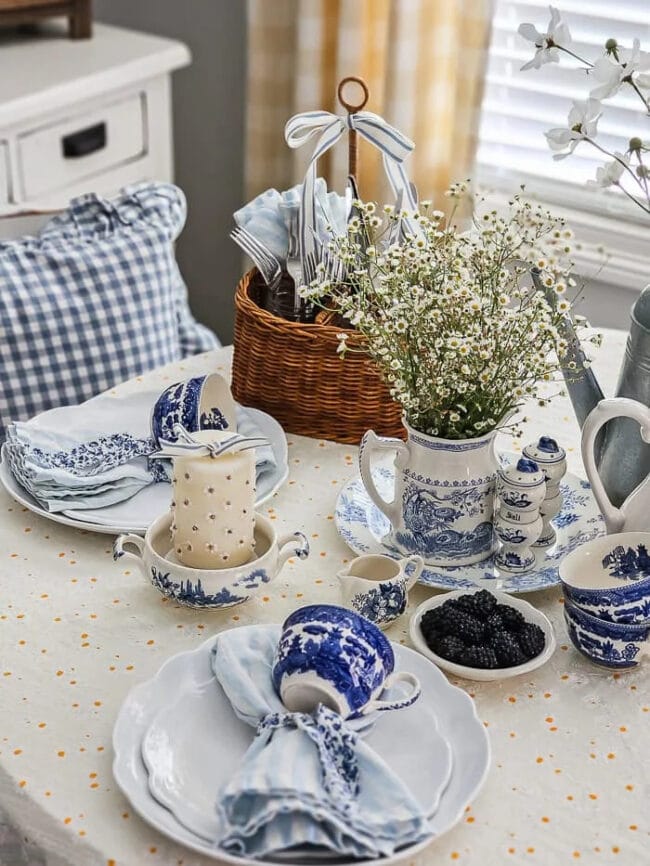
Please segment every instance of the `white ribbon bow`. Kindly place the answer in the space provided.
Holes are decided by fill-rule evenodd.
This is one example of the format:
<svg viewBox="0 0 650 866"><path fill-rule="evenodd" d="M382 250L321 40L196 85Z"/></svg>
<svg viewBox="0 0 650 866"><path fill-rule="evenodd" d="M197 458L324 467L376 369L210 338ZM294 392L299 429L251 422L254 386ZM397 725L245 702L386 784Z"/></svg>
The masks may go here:
<svg viewBox="0 0 650 866"><path fill-rule="evenodd" d="M363 111L345 116L338 116L326 111L312 111L294 115L285 125L285 139L290 148L297 149L316 135L320 135L317 142L303 183L300 222L300 242L303 264L307 255L316 251L316 209L314 191L317 174L317 160L335 144L348 129L352 129L382 152L385 171L395 195L402 191L404 204L413 212L418 206L402 162L414 148L414 143L399 131L373 112Z"/></svg>
<svg viewBox="0 0 650 866"><path fill-rule="evenodd" d="M236 453L255 448L269 445L268 440L262 437L246 437L236 433L222 441L202 442L196 440L182 425L178 424L173 427L173 432L178 438L173 442L160 438L160 448L149 456L153 459L193 456L208 456L215 458L227 453Z"/></svg>

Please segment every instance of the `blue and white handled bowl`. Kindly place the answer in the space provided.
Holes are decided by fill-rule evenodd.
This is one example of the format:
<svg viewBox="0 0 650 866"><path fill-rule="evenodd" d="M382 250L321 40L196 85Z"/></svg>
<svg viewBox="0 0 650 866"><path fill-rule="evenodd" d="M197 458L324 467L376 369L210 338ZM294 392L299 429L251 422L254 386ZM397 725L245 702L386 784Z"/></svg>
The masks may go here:
<svg viewBox="0 0 650 866"><path fill-rule="evenodd" d="M563 560L558 569L565 598L581 610L600 619L616 623L650 623L650 532L627 532L599 537L578 547Z"/></svg>
<svg viewBox="0 0 650 866"><path fill-rule="evenodd" d="M133 534L120 535L113 545L113 555L116 560L124 557L134 560L145 577L159 592L183 606L203 610L211 610L227 608L247 601L275 578L289 557L308 558L310 545L303 533L297 532L284 535L278 539L271 520L256 512L255 521L255 557L247 563L226 569L202 569L185 566L177 561L171 548L171 514L166 514L157 519L149 528L144 538ZM123 549L126 544L136 547L137 554Z"/></svg>
<svg viewBox="0 0 650 866"><path fill-rule="evenodd" d="M564 615L570 639L577 650L593 662L601 666L613 669L624 669L637 667L641 659L650 655L650 622L638 624L626 624L607 621L587 613L565 599L564 608Z"/></svg>
<svg viewBox="0 0 650 866"><path fill-rule="evenodd" d="M420 694L420 684L415 676L407 672L394 673L395 660L391 643L373 623L351 610L333 605L311 605L296 610L285 620L272 671L273 682L286 708L293 712L311 712L321 703L338 712L344 718L353 718L379 710L397 709L411 705ZM383 691L400 682L407 683L411 688L407 697L393 700L379 700Z"/></svg>
<svg viewBox="0 0 650 866"><path fill-rule="evenodd" d="M180 426L191 433L204 429L221 430L231 428L236 430L236 406L229 387L225 379L218 374L210 374L191 378L183 382L175 383L164 390L154 405L151 420L151 429L154 440L159 447L161 438L169 442L175 442L178 437L173 428Z"/></svg>

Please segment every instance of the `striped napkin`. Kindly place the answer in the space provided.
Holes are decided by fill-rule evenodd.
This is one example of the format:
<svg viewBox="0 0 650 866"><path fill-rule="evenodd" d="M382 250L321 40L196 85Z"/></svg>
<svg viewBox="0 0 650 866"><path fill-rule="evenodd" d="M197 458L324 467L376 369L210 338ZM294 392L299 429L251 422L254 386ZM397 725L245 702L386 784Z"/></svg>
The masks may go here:
<svg viewBox="0 0 650 866"><path fill-rule="evenodd" d="M313 715L286 712L272 684L271 668L280 633L279 625L232 629L219 635L212 651L212 668L237 716L258 731L235 776L219 791L217 806L221 827L220 839L214 842L228 852L258 859L297 847L362 859L391 855L397 850L430 836L427 814L398 777L361 738L361 729L369 723L368 718L344 723L340 716L322 705Z"/></svg>

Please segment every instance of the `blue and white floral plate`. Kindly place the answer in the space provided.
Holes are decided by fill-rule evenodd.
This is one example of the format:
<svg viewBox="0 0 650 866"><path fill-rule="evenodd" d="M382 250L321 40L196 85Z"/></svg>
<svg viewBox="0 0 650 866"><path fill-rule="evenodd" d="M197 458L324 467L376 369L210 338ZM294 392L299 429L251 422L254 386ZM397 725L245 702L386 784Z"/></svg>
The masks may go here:
<svg viewBox="0 0 650 866"><path fill-rule="evenodd" d="M447 567L425 565L419 579L420 583L433 588L448 589L470 588L478 586L514 594L543 590L560 583L558 568L564 556L580 545L605 533L605 525L592 494L589 483L568 472L561 484L563 499L562 509L553 522L557 532L557 542L550 547L538 549L536 553L536 563L528 573L516 575L499 572L491 558L471 565ZM356 554L383 553L398 559L403 555L384 540L390 529L389 521L371 501L363 485L361 478L357 476L346 484L340 492L337 502L335 515L336 525L341 537ZM390 501L394 487L394 467L382 465L373 468L373 477L380 495ZM500 456L506 463L515 460L519 455L509 453Z"/></svg>

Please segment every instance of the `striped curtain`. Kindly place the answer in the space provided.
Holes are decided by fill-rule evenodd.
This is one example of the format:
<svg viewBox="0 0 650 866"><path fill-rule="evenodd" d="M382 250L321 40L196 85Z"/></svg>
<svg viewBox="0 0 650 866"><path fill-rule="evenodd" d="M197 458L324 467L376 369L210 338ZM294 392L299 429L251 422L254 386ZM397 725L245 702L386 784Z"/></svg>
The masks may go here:
<svg viewBox="0 0 650 866"><path fill-rule="evenodd" d="M293 113L320 108L343 114L336 96L338 81L349 75L361 76L371 89L367 107L414 139L417 147L408 160L408 172L422 196L442 207L441 195L451 181L469 178L474 157L492 10L492 0L253 0L248 0L248 82L246 162L246 191L249 199L269 186L284 190L302 179L310 156L308 144L301 151L291 151L284 142L284 124ZM386 193L379 156L366 142L360 140L358 177L362 198L383 201ZM319 170L333 189L342 190L347 172L347 148L343 142L321 160Z"/></svg>

